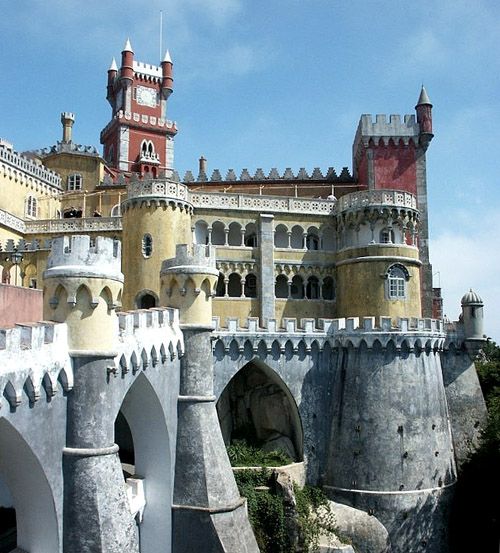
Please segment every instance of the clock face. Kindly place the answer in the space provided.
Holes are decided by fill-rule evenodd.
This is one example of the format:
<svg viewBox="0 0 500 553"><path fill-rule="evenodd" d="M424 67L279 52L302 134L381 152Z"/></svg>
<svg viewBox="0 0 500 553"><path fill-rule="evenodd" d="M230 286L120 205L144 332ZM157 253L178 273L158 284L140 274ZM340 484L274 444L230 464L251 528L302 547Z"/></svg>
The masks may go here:
<svg viewBox="0 0 500 553"><path fill-rule="evenodd" d="M155 89L147 87L141 86L136 86L137 90L136 101L140 105L151 107L156 107L157 103L157 93Z"/></svg>

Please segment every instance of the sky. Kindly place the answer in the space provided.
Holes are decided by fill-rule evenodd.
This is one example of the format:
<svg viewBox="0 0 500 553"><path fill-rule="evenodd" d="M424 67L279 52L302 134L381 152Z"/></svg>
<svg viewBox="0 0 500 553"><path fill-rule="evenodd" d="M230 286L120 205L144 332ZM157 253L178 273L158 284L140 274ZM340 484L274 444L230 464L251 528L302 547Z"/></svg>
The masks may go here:
<svg viewBox="0 0 500 553"><path fill-rule="evenodd" d="M118 61L128 36L137 60L158 65L167 47L174 63L174 93L168 102L168 118L177 121L175 166L182 178L188 169L197 174L199 156L207 158L207 172L249 169L305 169L352 168L351 149L360 114L412 114L423 83L433 104L434 138L427 153L430 250L435 285L443 288L445 314L452 320L459 318L461 297L472 287L485 302L485 333L500 344L500 205L499 182L500 106L500 3L496 0L422 0L413 3L400 0L150 0L146 3L135 0L0 0L0 136L12 142L18 152L51 146L61 139L60 112L69 110L76 115L73 137L77 143L99 146L99 133L109 120L111 109L105 98L107 73L113 55Z"/></svg>

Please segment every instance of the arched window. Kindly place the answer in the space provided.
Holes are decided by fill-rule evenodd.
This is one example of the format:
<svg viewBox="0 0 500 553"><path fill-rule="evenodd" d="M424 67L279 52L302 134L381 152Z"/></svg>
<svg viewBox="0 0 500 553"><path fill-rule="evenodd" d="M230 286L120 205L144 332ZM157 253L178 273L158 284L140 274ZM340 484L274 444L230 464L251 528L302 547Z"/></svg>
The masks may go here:
<svg viewBox="0 0 500 553"><path fill-rule="evenodd" d="M67 190L70 191L75 191L82 190L83 183L83 179L82 175L77 173L73 173L73 174L68 175Z"/></svg>
<svg viewBox="0 0 500 553"><path fill-rule="evenodd" d="M225 227L224 223L220 222L221 221L217 221L212 224L211 241L213 245L225 245L225 230L224 232Z"/></svg>
<svg viewBox="0 0 500 553"><path fill-rule="evenodd" d="M241 297L241 279L240 275L236 273L232 273L229 277L228 288L228 293L229 297Z"/></svg>
<svg viewBox="0 0 500 553"><path fill-rule="evenodd" d="M274 236L274 246L277 248L287 248L289 243L288 236L288 230L286 226L282 224L276 225Z"/></svg>
<svg viewBox="0 0 500 553"><path fill-rule="evenodd" d="M306 239L306 248L309 250L318 250L319 248L319 237L317 229L311 227L308 231Z"/></svg>
<svg viewBox="0 0 500 553"><path fill-rule="evenodd" d="M120 204L116 204L116 205L112 207L110 215L112 216L110 217L120 217L121 215L121 208Z"/></svg>
<svg viewBox="0 0 500 553"><path fill-rule="evenodd" d="M257 276L251 273L246 276L245 281L244 293L245 297L250 298L256 298L257 296Z"/></svg>
<svg viewBox="0 0 500 553"><path fill-rule="evenodd" d="M246 227L245 229L244 244L247 247L257 247L257 232L256 225L253 223L249 223Z"/></svg>
<svg viewBox="0 0 500 553"><path fill-rule="evenodd" d="M291 291L291 295L292 299L303 299L304 297L304 291L303 280L301 276L297 275L295 275L292 280Z"/></svg>
<svg viewBox="0 0 500 553"><path fill-rule="evenodd" d="M319 282L318 278L314 276L310 276L307 281L306 290L306 297L309 299L319 299Z"/></svg>
<svg viewBox="0 0 500 553"><path fill-rule="evenodd" d="M150 234L144 234L144 235L142 239L142 253L145 258L147 258L151 257L153 249L153 240Z"/></svg>
<svg viewBox="0 0 500 553"><path fill-rule="evenodd" d="M223 273L219 273L219 275L216 288L216 294L215 292L216 297L224 297L225 295L225 286L224 277Z"/></svg>
<svg viewBox="0 0 500 553"><path fill-rule="evenodd" d="M322 295L323 299L327 300L331 300L335 299L335 294L334 283L332 277L328 276L323 280L322 291Z"/></svg>
<svg viewBox="0 0 500 553"><path fill-rule="evenodd" d="M26 199L25 213L27 217L34 218L38 217L37 216L37 200L35 196L29 195Z"/></svg>
<svg viewBox="0 0 500 553"><path fill-rule="evenodd" d="M387 298L401 300L406 299L407 295L407 281L409 280L410 276L405 266L401 264L395 264L390 266L384 276L386 279L386 290Z"/></svg>
<svg viewBox="0 0 500 553"><path fill-rule="evenodd" d="M385 228L381 230L379 238L379 242L383 244L394 243L395 243L395 234L393 229L391 228Z"/></svg>
<svg viewBox="0 0 500 553"><path fill-rule="evenodd" d="M288 298L288 278L284 275L279 275L276 279L275 290L275 297L278 298Z"/></svg>
<svg viewBox="0 0 500 553"><path fill-rule="evenodd" d="M242 242L242 237L241 226L238 222L233 222L229 224L228 243L231 246L241 246Z"/></svg>

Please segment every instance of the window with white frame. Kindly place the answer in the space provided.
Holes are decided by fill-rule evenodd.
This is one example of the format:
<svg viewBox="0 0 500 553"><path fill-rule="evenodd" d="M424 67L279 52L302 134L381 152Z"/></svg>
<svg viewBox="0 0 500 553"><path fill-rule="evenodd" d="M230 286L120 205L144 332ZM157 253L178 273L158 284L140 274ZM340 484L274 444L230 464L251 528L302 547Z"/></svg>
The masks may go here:
<svg viewBox="0 0 500 553"><path fill-rule="evenodd" d="M25 213L27 217L34 218L38 217L37 216L37 198L31 195L26 198L26 200Z"/></svg>
<svg viewBox="0 0 500 553"><path fill-rule="evenodd" d="M73 173L73 174L68 175L68 180L67 187L68 191L75 191L82 190L83 183L83 179L82 175L77 173Z"/></svg>
<svg viewBox="0 0 500 553"><path fill-rule="evenodd" d="M386 281L386 290L388 299L399 300L403 300L407 298L407 283L410 277L407 268L400 264L395 264L389 267L385 275Z"/></svg>

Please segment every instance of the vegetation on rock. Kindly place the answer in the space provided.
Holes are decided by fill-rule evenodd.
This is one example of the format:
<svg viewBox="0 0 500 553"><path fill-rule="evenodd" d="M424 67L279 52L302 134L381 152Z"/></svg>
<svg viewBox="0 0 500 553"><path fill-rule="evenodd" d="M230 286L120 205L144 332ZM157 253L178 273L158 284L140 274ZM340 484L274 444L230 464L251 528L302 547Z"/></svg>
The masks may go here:
<svg viewBox="0 0 500 553"><path fill-rule="evenodd" d="M485 553L497 553L500 539L500 365L500 348L495 342L488 340L483 348L483 356L475 363L488 411L488 422L482 433L479 446L464 465L458 481L454 512L454 524L452 550L455 553L478 551Z"/></svg>

